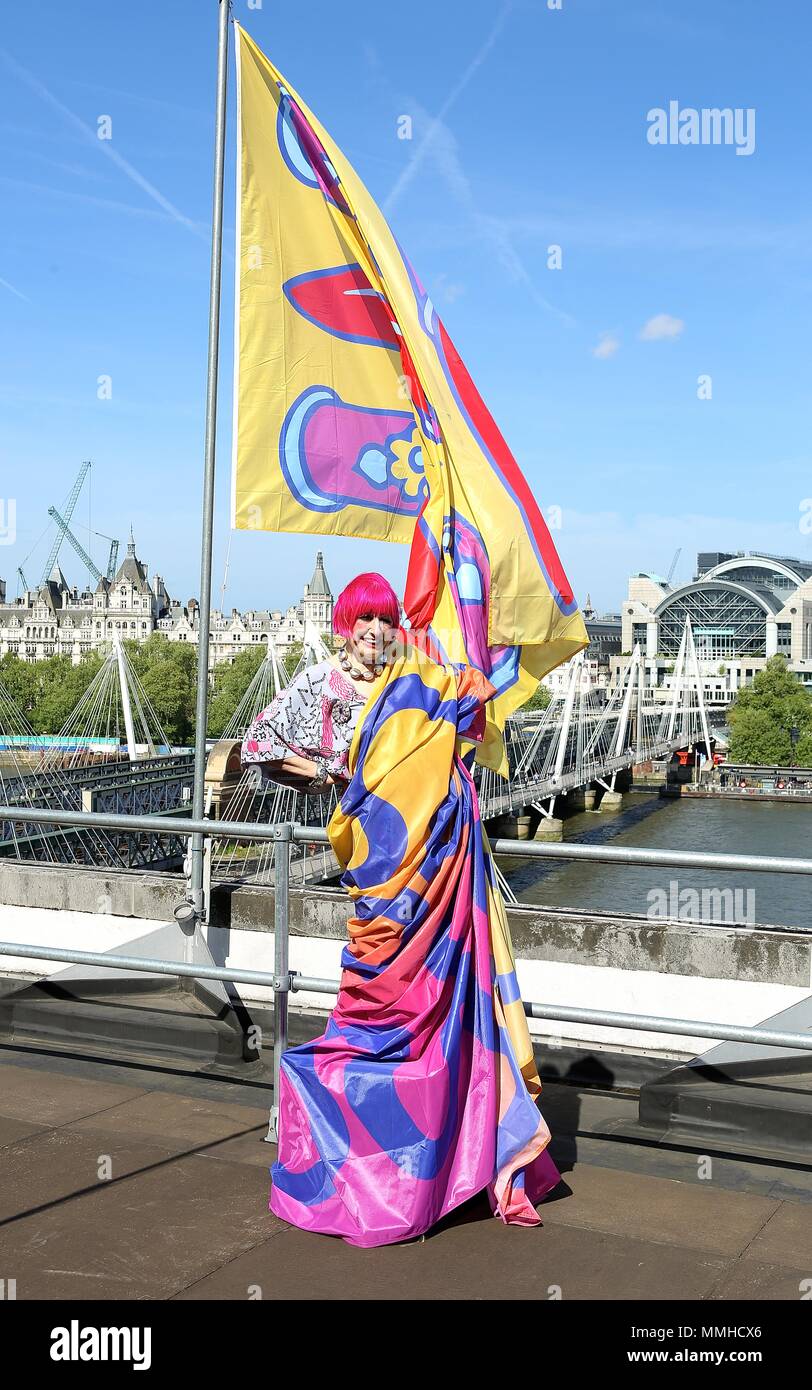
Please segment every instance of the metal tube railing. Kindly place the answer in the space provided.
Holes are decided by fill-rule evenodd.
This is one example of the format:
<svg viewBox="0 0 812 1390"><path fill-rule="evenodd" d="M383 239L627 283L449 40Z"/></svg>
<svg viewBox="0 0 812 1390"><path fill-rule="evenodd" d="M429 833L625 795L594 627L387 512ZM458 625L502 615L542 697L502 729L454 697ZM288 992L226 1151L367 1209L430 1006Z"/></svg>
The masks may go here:
<svg viewBox="0 0 812 1390"><path fill-rule="evenodd" d="M152 958L51 947L33 946L27 943L2 942L0 946L0 955L56 961L67 964L85 964L179 977L190 977L259 985L273 990L275 995L287 996L290 991L337 995L340 988L340 981L287 972L287 978L280 980L279 974L240 968L210 967ZM811 1034L771 1030L743 1025L716 1024L709 1021L551 1005L524 1001L525 1015L534 1019L584 1023L593 1025L760 1044L808 1051L812 1045ZM275 1056L275 1080L278 1085L278 1068ZM287 1037L287 1027L280 1031ZM275 1047L277 1040L277 1029L275 1025Z"/></svg>
<svg viewBox="0 0 812 1390"><path fill-rule="evenodd" d="M110 812L82 812L63 809L50 809L37 806L6 806L0 803L0 820L26 821L37 824L71 825L81 828L96 828L126 831L139 830L163 832L170 826L173 834L190 835L198 833L219 838L233 838L251 840L275 840L281 827L272 823L215 821L205 818L171 816L171 821L165 814L126 814Z"/></svg>
<svg viewBox="0 0 812 1390"><path fill-rule="evenodd" d="M748 855L634 848L608 845L588 846L560 842L546 843L497 838L489 841L491 849L495 854L504 856L613 862L635 866L687 867L705 869L727 869L748 872L779 872L812 875L812 858L796 858L785 856ZM293 825L292 841L303 843L330 843L326 830Z"/></svg>
<svg viewBox="0 0 812 1390"><path fill-rule="evenodd" d="M727 1025L692 1019L666 1019L660 1016L524 1002L524 1012L529 1017L542 1020L586 1023L594 1025L717 1039L725 1041L755 1042L760 1044L808 1050L812 1047L812 1037L804 1033L792 1033L742 1025ZM293 992L301 991L314 993L337 994L340 988L340 982L292 972L290 988Z"/></svg>
<svg viewBox="0 0 812 1390"><path fill-rule="evenodd" d="M0 956L51 960L71 965L80 964L138 971L175 977L208 979L260 985L273 989L277 977L273 973L248 969L208 966L141 956L78 950L71 948L46 947L20 942L1 942Z"/></svg>
<svg viewBox="0 0 812 1390"><path fill-rule="evenodd" d="M558 842L549 844L499 838L489 842L494 853L516 857L582 860L627 864L631 866L673 867L812 875L812 858L644 849L608 845L588 846ZM191 817L103 812L84 812L36 807L3 806L0 802L0 820L119 830L166 831L168 824L175 835L201 834L223 839L278 840L283 828L282 824L202 819ZM290 838L293 843L329 844L326 829L292 824Z"/></svg>
<svg viewBox="0 0 812 1390"><path fill-rule="evenodd" d="M285 825L284 834L277 842L274 857L274 1013L273 1100L270 1117L270 1127L278 1135L281 1059L288 1042L288 994L290 986L289 955L289 879L291 838L292 826Z"/></svg>
<svg viewBox="0 0 812 1390"><path fill-rule="evenodd" d="M300 975L289 970L290 850L294 843L329 844L326 829L290 824L269 824L172 817L174 834L275 841L274 872L274 973L230 969L111 954L29 946L24 943L0 943L0 954L135 970L264 985L274 991L274 1099L271 1114L271 1130L278 1127L281 1057L288 1044L288 995L297 991L335 995L341 986L335 981ZM585 860L643 867L657 866L812 875L812 859L786 857L640 849L616 846L583 846L561 842L550 844L499 839L491 842L493 852L514 857ZM812 1049L812 1035L696 1020L531 1003L523 1005L529 1017L629 1030L656 1032L772 1046L805 1051ZM0 806L0 819L118 830L166 830L167 818L159 815L128 815Z"/></svg>

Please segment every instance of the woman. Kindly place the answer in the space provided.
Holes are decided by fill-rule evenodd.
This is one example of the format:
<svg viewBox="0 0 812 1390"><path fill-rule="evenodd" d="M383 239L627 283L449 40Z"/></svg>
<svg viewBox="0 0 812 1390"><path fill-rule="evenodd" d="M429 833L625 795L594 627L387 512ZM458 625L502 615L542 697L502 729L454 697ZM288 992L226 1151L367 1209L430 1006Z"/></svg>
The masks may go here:
<svg viewBox="0 0 812 1390"><path fill-rule="evenodd" d="M243 758L308 789L336 783L342 796L327 831L355 909L343 952L340 994L321 1038L287 1050L281 1058L278 1153L269 1205L278 1216L304 1229L341 1236L352 1245L373 1246L418 1238L447 1213L485 1189L493 1212L506 1224L540 1225L534 1206L557 1185L561 1177L549 1154L550 1132L534 1101L541 1089L516 978L507 923L469 769L461 755L461 740L476 743L483 736L485 704L495 689L479 671L441 666L405 639L396 596L382 575L363 575L352 581L337 601L333 627L345 640L340 656L304 674L256 720L246 735Z"/></svg>
<svg viewBox="0 0 812 1390"><path fill-rule="evenodd" d="M368 573L357 576L336 601L333 619L334 632L344 639L344 645L337 655L307 668L258 715L246 733L242 748L242 763L257 763L264 778L310 792L327 792L334 785L341 789L348 783L347 757L357 721L369 695L370 684L384 665L399 623L399 604L392 588L380 574Z"/></svg>

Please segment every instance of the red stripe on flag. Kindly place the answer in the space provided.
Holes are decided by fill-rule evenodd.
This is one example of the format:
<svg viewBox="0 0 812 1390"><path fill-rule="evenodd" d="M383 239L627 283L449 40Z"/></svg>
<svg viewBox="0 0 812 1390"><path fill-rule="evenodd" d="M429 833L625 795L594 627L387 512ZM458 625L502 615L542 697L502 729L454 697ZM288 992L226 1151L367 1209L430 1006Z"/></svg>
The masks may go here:
<svg viewBox="0 0 812 1390"><path fill-rule="evenodd" d="M536 541L551 583L566 605L573 603L573 592L539 507L527 483L442 323L438 319L442 345L454 384L475 428L478 432L502 475L503 480L522 506L533 535Z"/></svg>

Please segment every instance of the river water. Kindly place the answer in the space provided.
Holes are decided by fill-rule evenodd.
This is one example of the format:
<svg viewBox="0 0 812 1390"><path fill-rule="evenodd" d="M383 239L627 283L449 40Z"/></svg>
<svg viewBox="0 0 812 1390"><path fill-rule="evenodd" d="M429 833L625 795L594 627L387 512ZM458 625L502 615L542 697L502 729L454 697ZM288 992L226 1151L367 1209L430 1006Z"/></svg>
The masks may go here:
<svg viewBox="0 0 812 1390"><path fill-rule="evenodd" d="M698 921L718 920L812 928L812 878L808 876L653 867L639 868L616 864L521 860L510 857L499 862L520 902L601 912L688 917ZM586 812L564 820L564 841L592 845L609 843L642 848L805 857L812 857L812 805L721 799L661 799L655 791L626 793L622 809L616 812ZM720 900L709 897L709 889L732 890Z"/></svg>

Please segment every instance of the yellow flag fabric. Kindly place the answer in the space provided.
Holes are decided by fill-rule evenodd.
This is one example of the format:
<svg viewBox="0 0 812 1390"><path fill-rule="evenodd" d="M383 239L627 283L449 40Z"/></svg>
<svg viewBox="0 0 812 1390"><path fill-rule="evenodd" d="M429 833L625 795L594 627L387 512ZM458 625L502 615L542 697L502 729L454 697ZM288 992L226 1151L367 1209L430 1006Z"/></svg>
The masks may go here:
<svg viewBox="0 0 812 1390"><path fill-rule="evenodd" d="M529 699L542 675L587 645L586 629L537 502L492 419L422 285L384 218L353 168L290 84L237 24L239 137L232 525L236 528L333 534L411 543L404 608L411 626L439 661L480 669L496 688L478 761L506 772L501 732L507 715Z"/></svg>
<svg viewBox="0 0 812 1390"><path fill-rule="evenodd" d="M420 443L400 360L399 344L383 300L374 295L360 265L372 271L340 189L313 145L308 148L300 98L237 24L239 128L237 246L237 326L235 346L235 411L232 524L235 528L337 534L409 543L423 499L423 466L414 459Z"/></svg>

